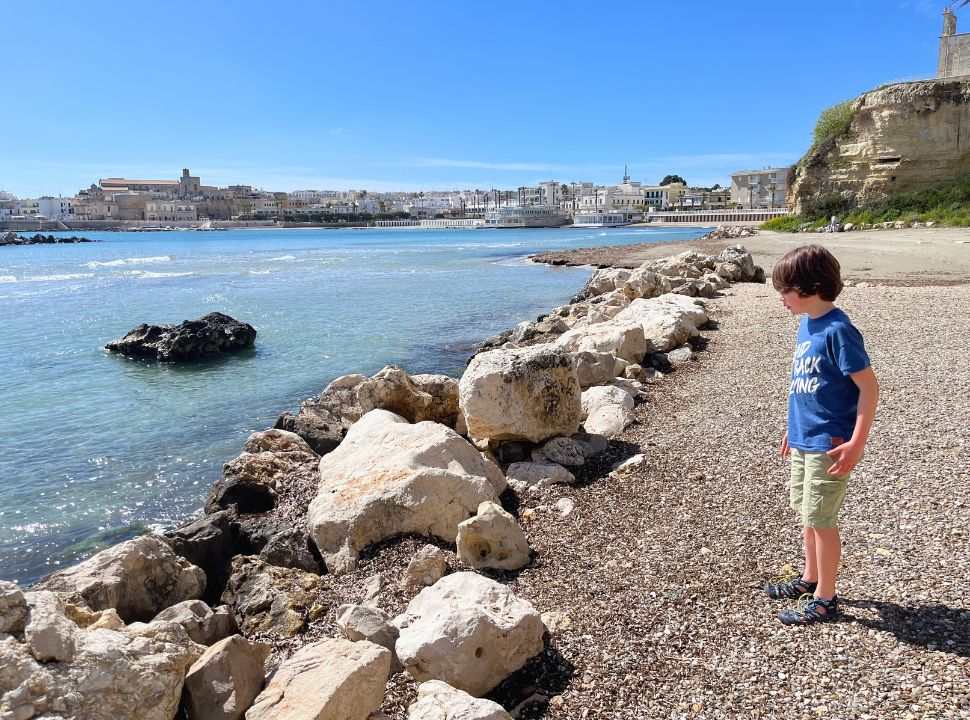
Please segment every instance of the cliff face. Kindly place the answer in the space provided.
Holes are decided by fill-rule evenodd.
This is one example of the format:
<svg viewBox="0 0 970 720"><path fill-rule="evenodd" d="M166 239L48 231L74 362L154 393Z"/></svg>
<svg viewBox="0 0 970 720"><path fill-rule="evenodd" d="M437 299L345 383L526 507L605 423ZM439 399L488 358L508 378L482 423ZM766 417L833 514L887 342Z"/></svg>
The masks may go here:
<svg viewBox="0 0 970 720"><path fill-rule="evenodd" d="M800 213L806 201L814 196L836 193L853 196L858 204L901 192L950 184L970 173L970 80L958 81L930 81L895 84L867 93L854 101L852 120L846 132L824 142L797 166L790 194L793 212Z"/></svg>

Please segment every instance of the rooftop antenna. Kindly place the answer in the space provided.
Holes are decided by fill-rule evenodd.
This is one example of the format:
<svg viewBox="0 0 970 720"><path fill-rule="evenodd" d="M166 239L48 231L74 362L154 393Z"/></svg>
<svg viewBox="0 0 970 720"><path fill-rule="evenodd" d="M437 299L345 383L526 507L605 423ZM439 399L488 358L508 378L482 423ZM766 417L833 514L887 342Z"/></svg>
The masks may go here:
<svg viewBox="0 0 970 720"><path fill-rule="evenodd" d="M624 170L623 183L627 184L630 180L628 173L628 167L625 163ZM970 2L970 0L965 0L966 2Z"/></svg>

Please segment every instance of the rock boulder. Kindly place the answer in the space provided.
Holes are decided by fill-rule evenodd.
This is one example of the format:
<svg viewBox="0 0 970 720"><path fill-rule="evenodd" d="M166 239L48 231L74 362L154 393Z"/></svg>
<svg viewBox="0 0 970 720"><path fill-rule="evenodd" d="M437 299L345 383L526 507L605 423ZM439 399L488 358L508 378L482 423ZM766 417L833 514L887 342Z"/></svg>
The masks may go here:
<svg viewBox="0 0 970 720"><path fill-rule="evenodd" d="M453 542L457 534L458 524L472 515L482 501L496 499L506 486L505 478L495 464L487 460L466 440L441 424L429 422L410 424L400 417L384 410L373 410L356 423L339 447L321 459L319 490L308 511L308 531L332 573L341 574L354 569L360 551L372 544L402 533L417 533Z"/></svg>
<svg viewBox="0 0 970 720"><path fill-rule="evenodd" d="M579 427L580 389L572 356L565 349L543 345L516 350L494 350L477 355L466 369L459 383L461 407L470 437L477 439L541 441L552 436L572 434Z"/></svg>
<svg viewBox="0 0 970 720"><path fill-rule="evenodd" d="M408 671L419 682L438 679L477 697L485 694L543 650L544 627L539 614L530 603L516 596L506 586L472 572L461 572L445 576L434 585L421 591L410 603L406 611L393 621L402 631L396 645L397 655Z"/></svg>
<svg viewBox="0 0 970 720"><path fill-rule="evenodd" d="M354 642L343 639L327 639L303 647L282 664L246 714L246 720L366 720L369 714L378 710L382 702L392 655L387 649L366 641Z"/></svg>
<svg viewBox="0 0 970 720"><path fill-rule="evenodd" d="M253 346L256 335L256 328L220 313L210 313L197 320L185 321L178 325L139 325L120 339L108 343L104 348L127 356L152 358L162 362L180 362L195 361L231 351Z"/></svg>
<svg viewBox="0 0 970 720"><path fill-rule="evenodd" d="M201 597L206 583L205 574L200 568L177 556L166 541L157 535L145 535L122 543L103 551L75 566L56 572L39 582L34 588L64 593L70 600L94 610L114 608L125 622L150 619L163 609L182 601Z"/></svg>

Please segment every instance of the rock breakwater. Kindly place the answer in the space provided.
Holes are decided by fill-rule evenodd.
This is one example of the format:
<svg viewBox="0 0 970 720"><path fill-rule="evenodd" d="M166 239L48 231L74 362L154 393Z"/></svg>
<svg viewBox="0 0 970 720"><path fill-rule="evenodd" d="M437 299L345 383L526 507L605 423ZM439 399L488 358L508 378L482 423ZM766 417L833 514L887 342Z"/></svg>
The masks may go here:
<svg viewBox="0 0 970 720"><path fill-rule="evenodd" d="M30 237L18 235L16 232L8 232L0 236L0 246L15 246L41 244L73 244L82 243L101 242L101 241L78 236L62 237L57 237L50 235L36 234Z"/></svg>
<svg viewBox="0 0 970 720"><path fill-rule="evenodd" d="M521 526L552 483L576 481L573 473L605 451L666 370L688 360L709 318L704 303L733 282L763 277L742 247L734 246L717 257L688 252L631 270L599 270L571 303L485 343L460 379L414 375L390 366L373 376L345 375L269 430L253 434L239 457L227 462L201 517L163 536L145 536L114 547L23 592L10 582L0 588L0 715L20 718L67 717L147 717L300 717L311 702L317 717L376 719L378 707L398 718L432 717L429 697L448 697L503 718L504 710L473 697L489 694L507 707L549 700L531 682L544 673L569 680L569 666L555 651L556 634L566 621L509 590L506 580L534 560ZM558 502L555 511L567 515L573 508Z"/></svg>

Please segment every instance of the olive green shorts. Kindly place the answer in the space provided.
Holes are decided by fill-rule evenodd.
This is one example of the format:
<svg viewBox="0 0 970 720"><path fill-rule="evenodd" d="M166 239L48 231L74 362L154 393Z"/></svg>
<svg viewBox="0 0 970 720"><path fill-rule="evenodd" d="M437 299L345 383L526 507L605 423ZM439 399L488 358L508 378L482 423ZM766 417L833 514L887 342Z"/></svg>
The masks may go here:
<svg viewBox="0 0 970 720"><path fill-rule="evenodd" d="M793 448L791 454L790 507L800 515L804 526L821 529L837 527L837 518L846 494L850 474L835 476L829 475L828 470L835 461L825 453L801 451Z"/></svg>

